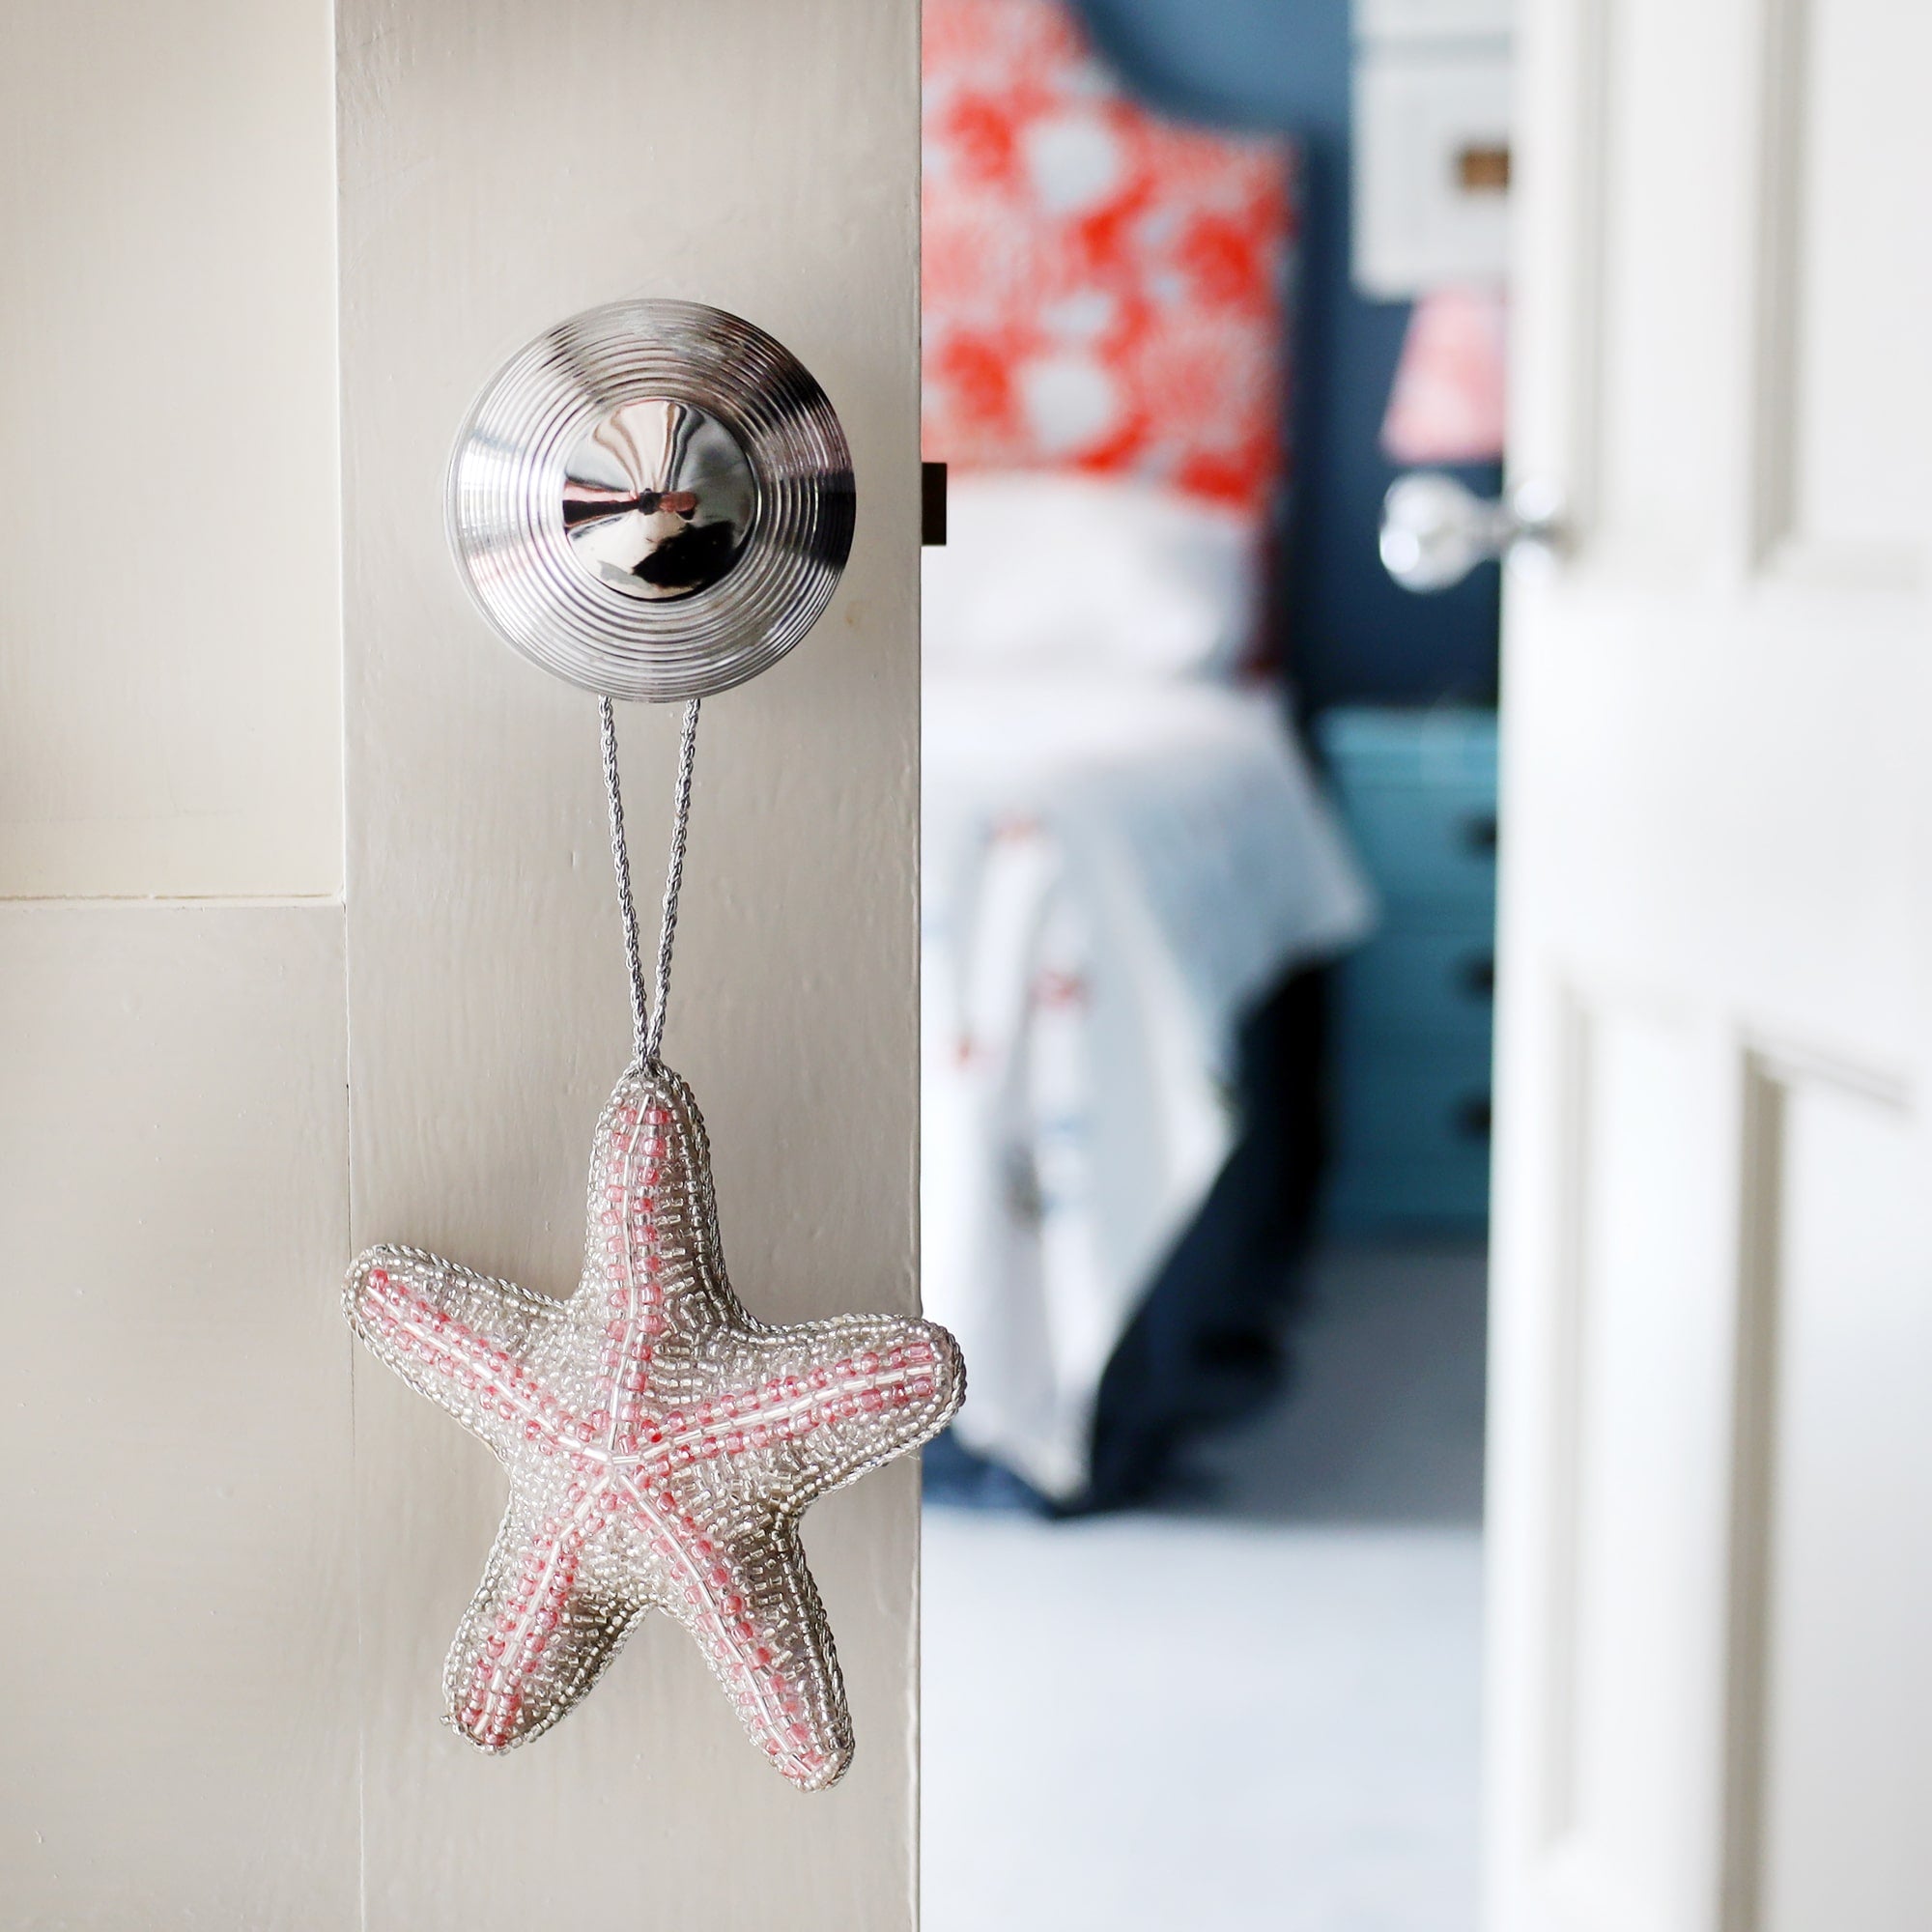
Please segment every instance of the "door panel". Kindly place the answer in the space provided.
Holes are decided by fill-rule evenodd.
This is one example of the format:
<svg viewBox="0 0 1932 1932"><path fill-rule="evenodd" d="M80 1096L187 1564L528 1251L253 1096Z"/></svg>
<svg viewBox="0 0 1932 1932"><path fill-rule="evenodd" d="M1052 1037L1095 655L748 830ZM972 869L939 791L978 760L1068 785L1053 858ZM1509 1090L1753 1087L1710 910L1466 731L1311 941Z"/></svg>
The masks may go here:
<svg viewBox="0 0 1932 1932"><path fill-rule="evenodd" d="M339 7L340 113L354 1244L412 1240L552 1293L576 1285L589 1130L631 1048L592 703L504 651L470 610L445 553L437 493L453 432L480 381L529 335L574 310L631 292L717 302L771 329L819 377L846 425L859 484L859 531L840 593L809 640L768 674L704 705L666 1057L692 1081L712 1131L725 1257L748 1306L770 1321L913 1304L916 1111L917 46L914 7L789 1L707 13L614 1L410 7L348 0ZM355 1364L368 1927L558 1919L747 1922L782 1895L807 1925L895 1928L909 1921L915 1793L910 1721L917 1474L903 1463L812 1512L805 1538L840 1646L860 1743L854 1771L832 1794L803 1800L753 1750L685 1633L649 1618L582 1711L531 1747L492 1762L456 1746L440 1723L441 1658L488 1550L504 1488L494 1460L379 1367ZM631 838L642 906L652 908L668 824L678 708L621 707Z"/></svg>
<svg viewBox="0 0 1932 1932"><path fill-rule="evenodd" d="M1932 1692L1921 1638L1932 1622L1932 1478L1924 1451L1924 1391L1932 1382L1932 1300L1923 1272L1913 1267L1917 1148L1902 1096L1823 1068L1762 1065L1761 1271L1752 1304L1764 1332L1751 1352L1762 1378L1747 1394L1764 1420L1744 1452L1757 1460L1745 1486L1764 1609L1741 1646L1740 1718L1761 1741L1757 1766L1741 1765L1735 1856L1759 1925L1769 1932L1796 1932L1821 1923L1897 1924L1899 1903L1932 1896L1922 1823L1932 1797L1932 1754L1923 1720Z"/></svg>
<svg viewBox="0 0 1932 1932"><path fill-rule="evenodd" d="M1574 527L1557 568L1514 576L1506 595L1491 1491L1491 1926L1783 1932L1837 1921L1895 1932L1921 1922L1932 1687L1911 1633L1925 1627L1932 1433L1914 1405L1932 1323L1932 770L1924 551L1932 521L1932 404L1918 349L1932 304L1926 235L1907 205L1932 172L1932 133L1896 80L1932 58L1932 14L1879 5L1741 0L1685 11L1649 0L1541 0L1522 14L1514 467L1566 490Z"/></svg>
<svg viewBox="0 0 1932 1932"><path fill-rule="evenodd" d="M354 1924L356 1891L354 1550L347 1336L327 1290L348 1234L340 909L0 908L0 1214L7 1232L9 1343L0 1355L0 1464L6 1468L7 1593L0 1620L12 1670L0 1756L0 1917L17 1926L172 1926L197 1922L281 1932Z"/></svg>
<svg viewBox="0 0 1932 1932"><path fill-rule="evenodd" d="M1767 534L1772 543L1837 556L1850 568L1912 571L1923 533L1914 521L1921 460L1911 428L1924 418L1926 373L1921 335L1927 297L1922 250L1910 244L1921 218L1922 94L1897 45L1897 10L1885 0L1834 0L1827 6L1770 0L1765 213L1773 256L1763 294L1779 351L1767 401L1775 414L1776 471L1787 493Z"/></svg>
<svg viewBox="0 0 1932 1932"><path fill-rule="evenodd" d="M337 895L341 883L341 782L330 8L327 0L198 0L163 9L87 0L55 8L9 8L0 74L0 235L6 245L6 300L0 303L0 524L7 560L0 657L0 898Z"/></svg>
<svg viewBox="0 0 1932 1932"><path fill-rule="evenodd" d="M1566 1190L1563 1397L1553 1416L1561 1481L1552 1491L1548 1535L1552 1679L1545 1737L1544 1855L1562 1892L1609 1895L1633 1923L1663 1923L1699 1854L1696 1783L1685 1774L1713 1742L1696 1719L1699 1685L1708 1679L1717 1599L1712 1551L1721 1542L1719 1365L1726 1309L1710 1262L1711 1122L1705 1116L1704 1046L1693 1025L1622 995L1571 996ZM1703 1616L1683 1616L1685 1603L1702 1605Z"/></svg>
<svg viewBox="0 0 1932 1932"><path fill-rule="evenodd" d="M1580 213L1602 314L1577 376L1593 386L1600 538L1646 575L1695 573L1702 531L1719 483L1717 445L1683 433L1709 409L1709 372L1721 348L1721 306L1715 299L1736 269L1714 211L1730 186L1723 121L1708 112L1704 74L1730 50L1723 9L1660 0L1601 0L1601 18L1590 22L1594 58L1579 82L1594 94L1593 114L1604 131L1602 150L1585 157Z"/></svg>

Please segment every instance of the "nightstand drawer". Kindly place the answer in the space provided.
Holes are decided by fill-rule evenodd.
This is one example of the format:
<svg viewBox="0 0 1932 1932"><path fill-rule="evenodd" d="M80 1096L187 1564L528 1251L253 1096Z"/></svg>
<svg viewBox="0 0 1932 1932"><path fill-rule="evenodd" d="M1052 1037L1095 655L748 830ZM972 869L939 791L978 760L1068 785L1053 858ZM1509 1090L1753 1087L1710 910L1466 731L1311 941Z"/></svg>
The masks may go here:
<svg viewBox="0 0 1932 1932"><path fill-rule="evenodd" d="M1461 776L1455 783L1432 787L1369 785L1340 788L1343 816L1370 873L1392 910L1487 908L1493 904L1496 867L1497 821L1494 783Z"/></svg>
<svg viewBox="0 0 1932 1932"><path fill-rule="evenodd" d="M1486 1153L1490 1134L1491 1061L1486 1041L1478 1047L1431 1045L1409 1048L1384 1041L1351 1041L1340 1060L1334 1151L1338 1160L1399 1153L1406 1157L1432 1157L1472 1150Z"/></svg>
<svg viewBox="0 0 1932 1932"><path fill-rule="evenodd" d="M1344 707L1324 715L1317 727L1341 812L1392 916L1418 909L1486 909L1493 897L1496 843L1496 722L1493 712L1451 709L1414 712Z"/></svg>
<svg viewBox="0 0 1932 1932"><path fill-rule="evenodd" d="M1362 1229L1384 1225L1479 1225L1487 1213L1491 1113L1490 1066L1487 1052L1464 1049L1434 1052L1379 1045L1347 1055L1338 1067L1335 1135L1326 1203L1327 1220L1338 1229Z"/></svg>
<svg viewBox="0 0 1932 1932"><path fill-rule="evenodd" d="M1442 926L1388 925L1338 965L1336 982L1336 1024L1340 1037L1351 1042L1374 1038L1478 1040L1487 1048L1493 1015L1493 931L1487 920L1471 920Z"/></svg>

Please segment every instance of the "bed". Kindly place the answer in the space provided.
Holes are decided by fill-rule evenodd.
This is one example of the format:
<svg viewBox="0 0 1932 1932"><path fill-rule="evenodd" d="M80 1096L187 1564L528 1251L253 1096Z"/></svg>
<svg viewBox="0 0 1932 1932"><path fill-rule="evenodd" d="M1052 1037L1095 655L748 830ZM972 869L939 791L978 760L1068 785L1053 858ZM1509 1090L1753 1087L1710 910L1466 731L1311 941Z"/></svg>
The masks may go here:
<svg viewBox="0 0 1932 1932"><path fill-rule="evenodd" d="M1051 0L930 0L925 13L924 452L952 469L948 545L927 554L924 611L923 1264L926 1309L960 1335L972 1372L956 1441L1055 1507L1092 1497L1102 1387L1244 1131L1238 1046L1243 1024L1296 973L1361 937L1373 916L1368 893L1289 724L1286 697L1259 647L1281 456L1282 299L1294 239L1293 156L1286 145L1164 125L1122 96ZM1180 1320L1214 1289L1169 1280ZM1164 1350L1143 1347L1142 1402Z"/></svg>

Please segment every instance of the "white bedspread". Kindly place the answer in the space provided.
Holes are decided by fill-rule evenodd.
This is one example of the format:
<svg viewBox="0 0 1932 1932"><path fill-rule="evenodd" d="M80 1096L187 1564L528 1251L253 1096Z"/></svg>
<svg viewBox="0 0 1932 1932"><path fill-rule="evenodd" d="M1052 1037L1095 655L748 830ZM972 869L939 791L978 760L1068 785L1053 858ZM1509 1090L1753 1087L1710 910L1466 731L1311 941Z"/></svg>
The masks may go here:
<svg viewBox="0 0 1932 1932"><path fill-rule="evenodd" d="M1093 1404L1105 1364L1171 1243L1201 1205L1237 1132L1229 1082L1238 1022L1292 966L1337 951L1363 934L1372 918L1370 895L1268 691L1205 683L928 675L924 691L923 1264L926 1310L960 1336L971 1378L958 1435L1058 1498L1084 1487Z"/></svg>

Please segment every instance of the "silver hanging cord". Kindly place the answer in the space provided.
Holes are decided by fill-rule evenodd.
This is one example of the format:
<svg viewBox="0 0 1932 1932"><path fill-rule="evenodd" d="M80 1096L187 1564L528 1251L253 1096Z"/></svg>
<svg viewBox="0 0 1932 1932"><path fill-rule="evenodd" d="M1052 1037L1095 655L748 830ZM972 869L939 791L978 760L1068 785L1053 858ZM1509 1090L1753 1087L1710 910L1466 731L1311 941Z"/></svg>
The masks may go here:
<svg viewBox="0 0 1932 1932"><path fill-rule="evenodd" d="M656 970L655 999L642 1055L647 1065L657 1065L667 1011L672 949L686 848L696 733L700 699L694 697L686 703L681 728L679 756L674 792L673 826L667 870Z"/></svg>
<svg viewBox="0 0 1932 1932"><path fill-rule="evenodd" d="M657 1065L667 1010L674 936L686 847L699 700L688 700L683 716L674 795L673 821L655 969L655 1000L647 1000L639 929L625 831L612 701L607 696L598 697L603 769L607 792L612 858L629 976L636 1059L639 1065Z"/></svg>

